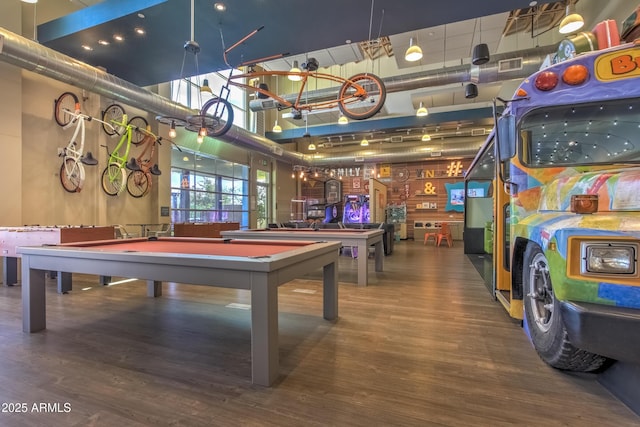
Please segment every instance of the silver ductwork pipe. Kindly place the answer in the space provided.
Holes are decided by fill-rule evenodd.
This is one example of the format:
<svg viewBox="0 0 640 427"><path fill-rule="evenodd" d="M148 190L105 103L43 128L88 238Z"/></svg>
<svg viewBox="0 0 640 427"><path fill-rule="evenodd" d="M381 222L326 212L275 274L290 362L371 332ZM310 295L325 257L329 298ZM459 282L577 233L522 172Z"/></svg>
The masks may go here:
<svg viewBox="0 0 640 427"><path fill-rule="evenodd" d="M0 60L22 68L109 98L157 115L183 118L199 113L194 110L110 74L98 68L89 65L13 33L0 27ZM267 139L233 126L229 132L218 139L292 163L306 162L304 154L284 151L281 146Z"/></svg>
<svg viewBox="0 0 640 427"><path fill-rule="evenodd" d="M435 150L427 151L422 147L417 147L412 149L398 150L391 150L371 153L371 150L364 150L347 153L340 155L333 154L329 157L323 158L314 157L311 163L310 167L337 166L346 166L361 163L397 163L436 160L440 160L443 152L448 157L473 158L477 153L480 145L476 143L472 146L465 146L453 148L449 147L441 151Z"/></svg>
<svg viewBox="0 0 640 427"><path fill-rule="evenodd" d="M388 93L400 92L428 87L444 86L449 84L470 82L485 83L504 81L520 78L525 78L539 70L547 55L558 50L554 45L513 52L492 55L490 61L485 64L478 66L467 64L444 68L424 71L391 77L382 78ZM305 102L311 102L328 101L337 97L339 86L305 92ZM279 107L273 99L255 99L250 102L250 110L255 111L261 111ZM294 102L299 93L294 93L281 96L288 102ZM519 60L518 67L510 67L502 61L513 61Z"/></svg>

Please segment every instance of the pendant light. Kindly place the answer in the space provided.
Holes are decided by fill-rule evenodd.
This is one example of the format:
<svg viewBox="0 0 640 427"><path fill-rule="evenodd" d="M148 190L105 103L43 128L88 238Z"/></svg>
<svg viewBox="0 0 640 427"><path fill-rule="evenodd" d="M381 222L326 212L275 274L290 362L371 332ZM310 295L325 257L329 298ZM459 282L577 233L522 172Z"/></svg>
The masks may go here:
<svg viewBox="0 0 640 427"><path fill-rule="evenodd" d="M297 60L294 60L293 65L289 72L292 73L301 73L298 62ZM302 76L298 74L290 74L287 76L289 80L294 81L298 81L302 80Z"/></svg>
<svg viewBox="0 0 640 427"><path fill-rule="evenodd" d="M368 146L369 144L368 139L367 141L366 137L363 137L363 138L360 143L360 146Z"/></svg>
<svg viewBox="0 0 640 427"><path fill-rule="evenodd" d="M341 113L338 120L338 124L343 125L344 125L348 124L348 120L346 116L343 116L345 115Z"/></svg>
<svg viewBox="0 0 640 427"><path fill-rule="evenodd" d="M565 18L560 22L559 31L562 34L567 34L572 33L581 29L584 25L584 20L582 16L576 12L575 5L572 0L568 0L567 5Z"/></svg>
<svg viewBox="0 0 640 427"><path fill-rule="evenodd" d="M272 129L272 132L276 133L280 133L282 132L282 128L281 127L278 123L277 119L276 118L275 123Z"/></svg>
<svg viewBox="0 0 640 427"><path fill-rule="evenodd" d="M419 117L423 117L428 115L429 113L426 107L424 107L422 102L420 102L419 107L416 112L416 116Z"/></svg>
<svg viewBox="0 0 640 427"><path fill-rule="evenodd" d="M405 55L405 60L410 62L414 62L420 60L423 56L423 54L421 48L416 44L414 44L414 39L412 36L410 39L410 45L408 49L406 50Z"/></svg>
<svg viewBox="0 0 640 427"><path fill-rule="evenodd" d="M470 99L476 98L478 95L478 89L476 84L472 83L468 83L465 87L465 98Z"/></svg>
<svg viewBox="0 0 640 427"><path fill-rule="evenodd" d="M482 30L482 18L478 18L480 19L479 30L479 35L480 43L474 46L472 54L472 65L481 65L486 63L489 61L490 57L489 49L487 44L482 42L482 38L481 34Z"/></svg>
<svg viewBox="0 0 640 427"><path fill-rule="evenodd" d="M430 135L425 133L425 134L422 135L421 141L423 142L427 142L431 141L431 137Z"/></svg>

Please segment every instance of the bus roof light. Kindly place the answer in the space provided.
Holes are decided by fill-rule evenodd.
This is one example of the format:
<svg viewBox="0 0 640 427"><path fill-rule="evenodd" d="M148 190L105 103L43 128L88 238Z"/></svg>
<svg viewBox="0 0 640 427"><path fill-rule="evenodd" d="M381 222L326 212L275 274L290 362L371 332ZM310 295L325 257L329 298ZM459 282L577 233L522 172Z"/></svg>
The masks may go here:
<svg viewBox="0 0 640 427"><path fill-rule="evenodd" d="M538 74L535 79L535 87L542 91L548 91L553 89L557 86L558 82L558 76L555 72L549 71L543 71Z"/></svg>
<svg viewBox="0 0 640 427"><path fill-rule="evenodd" d="M571 212L579 214L590 214L594 213L598 211L598 195L571 195Z"/></svg>
<svg viewBox="0 0 640 427"><path fill-rule="evenodd" d="M563 73L562 78L565 83L571 85L577 85L581 84L587 80L589 74L588 70L586 66L579 64L568 66Z"/></svg>

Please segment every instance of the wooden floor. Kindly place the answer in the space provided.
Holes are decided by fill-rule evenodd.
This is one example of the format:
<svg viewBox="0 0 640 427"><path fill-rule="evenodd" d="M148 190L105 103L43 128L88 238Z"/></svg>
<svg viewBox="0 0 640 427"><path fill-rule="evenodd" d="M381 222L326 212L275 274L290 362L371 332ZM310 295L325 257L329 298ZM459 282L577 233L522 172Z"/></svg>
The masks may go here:
<svg viewBox="0 0 640 427"><path fill-rule="evenodd" d="M147 298L145 284L139 281L101 288L93 276L74 276L74 292L59 296L51 285L47 295L48 330L37 334L21 333L20 287L0 287L0 426L11 426L425 426L638 426L640 418L609 394L592 375L564 373L547 367L537 356L517 322L512 321L498 303L492 300L482 279L462 251L460 241L452 248L427 246L411 241L396 242L393 254L385 259L385 272L373 274L369 288L355 287L357 261L347 256L340 257L340 318L335 324L323 320L320 271L279 288L281 378L271 389L250 384L250 322L248 310L226 307L229 303L249 304L247 291L165 283L163 298ZM27 403L27 413L7 413L14 403ZM49 412L34 412L34 404L49 403Z"/></svg>

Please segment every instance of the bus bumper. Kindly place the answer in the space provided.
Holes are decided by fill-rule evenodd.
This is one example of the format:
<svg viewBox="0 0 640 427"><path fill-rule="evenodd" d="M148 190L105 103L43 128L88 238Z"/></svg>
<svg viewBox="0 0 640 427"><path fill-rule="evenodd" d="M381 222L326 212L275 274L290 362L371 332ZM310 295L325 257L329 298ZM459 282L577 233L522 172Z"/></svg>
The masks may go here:
<svg viewBox="0 0 640 427"><path fill-rule="evenodd" d="M584 350L614 359L636 363L640 363L640 310L589 303L565 301L561 303L561 313L570 340L573 345Z"/></svg>

